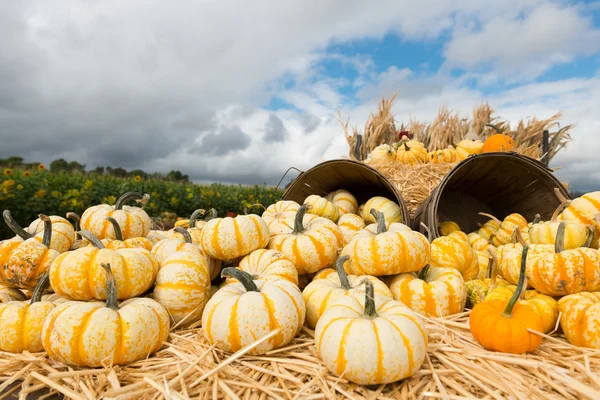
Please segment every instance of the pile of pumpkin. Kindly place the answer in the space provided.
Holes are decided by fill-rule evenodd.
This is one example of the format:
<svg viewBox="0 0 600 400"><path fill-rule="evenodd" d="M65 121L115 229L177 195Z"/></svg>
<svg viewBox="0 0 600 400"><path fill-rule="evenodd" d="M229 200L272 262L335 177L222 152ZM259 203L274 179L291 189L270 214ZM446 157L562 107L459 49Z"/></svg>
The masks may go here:
<svg viewBox="0 0 600 400"><path fill-rule="evenodd" d="M146 357L161 348L172 328L201 326L207 341L230 354L250 345L249 354L259 355L288 344L305 324L314 329L316 350L327 367L334 373L358 384L390 383L414 374L422 366L427 350L427 335L420 315L443 316L462 312L469 298L473 336L488 349L520 353L534 349L541 339L526 328L545 333L554 328L560 308L562 328L568 340L580 346L599 348L600 293L578 293L600 290L600 251L587 247L593 236L587 226L593 219L580 222L575 218L592 218L600 209L592 209L585 197L573 201L550 222L531 224L513 213L501 222L493 219L471 234L462 233L455 224L447 222L439 226L443 236L432 241L402 223L402 209L390 199L375 196L362 205L345 189L324 196L308 196L303 204L283 200L268 207L261 216L252 214L223 219L199 209L190 217L187 230L181 226L167 232L153 231L143 207L125 206L128 201L148 202L148 197L137 193L124 193L115 206L99 205L86 210L80 220L72 213L73 226L63 217L42 215L25 230L20 228L5 210L4 220L18 236L0 243L0 280L3 284L0 308L0 350L13 352L45 350L52 359L66 364L91 367L109 364L126 364ZM24 294L33 289L30 301ZM558 302L550 296L564 296ZM600 192L587 195L600 198ZM537 244L539 240L556 244Z"/></svg>
<svg viewBox="0 0 600 400"><path fill-rule="evenodd" d="M480 140L473 140L465 139L456 144L445 149L438 149L428 152L424 144L417 140L409 140L408 136L403 136L400 141L392 145L386 144L382 144L374 148L371 152L369 162L375 164L384 166L395 165L407 165L452 163L462 161L471 155L489 152L510 151L514 149L514 142L512 138L507 135L502 133L497 127L491 124L486 124L494 128L498 133L490 136L483 142Z"/></svg>

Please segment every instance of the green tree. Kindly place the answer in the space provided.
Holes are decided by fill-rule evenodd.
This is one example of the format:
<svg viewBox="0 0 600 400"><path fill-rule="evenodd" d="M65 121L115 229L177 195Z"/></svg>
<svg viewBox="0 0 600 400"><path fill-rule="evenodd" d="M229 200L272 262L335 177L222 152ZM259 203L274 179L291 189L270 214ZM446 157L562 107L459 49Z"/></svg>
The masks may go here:
<svg viewBox="0 0 600 400"><path fill-rule="evenodd" d="M81 164L75 161L72 161L68 163L67 170L74 172L85 172L85 165L83 164Z"/></svg>
<svg viewBox="0 0 600 400"><path fill-rule="evenodd" d="M187 183L189 182L189 178L188 175L184 175L184 174L177 170L173 170L169 172L167 176L167 180L178 182L182 182Z"/></svg>
<svg viewBox="0 0 600 400"><path fill-rule="evenodd" d="M50 171L54 173L56 173L68 170L69 163L65 160L63 158L52 161L50 165Z"/></svg>

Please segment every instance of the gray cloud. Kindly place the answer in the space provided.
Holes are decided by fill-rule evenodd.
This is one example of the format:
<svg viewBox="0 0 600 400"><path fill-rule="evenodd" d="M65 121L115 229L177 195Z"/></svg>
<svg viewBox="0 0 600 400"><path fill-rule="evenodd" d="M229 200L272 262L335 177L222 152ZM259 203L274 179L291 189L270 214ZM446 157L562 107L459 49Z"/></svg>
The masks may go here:
<svg viewBox="0 0 600 400"><path fill-rule="evenodd" d="M223 129L218 133L209 133L202 136L201 142L192 147L191 152L200 154L217 155L225 155L240 150L246 149L251 144L251 138L237 126L234 126Z"/></svg>
<svg viewBox="0 0 600 400"><path fill-rule="evenodd" d="M298 114L297 117L298 121L299 121L303 128L305 133L311 133L316 129L318 128L321 122L321 120L317 117L309 113L306 113L302 114Z"/></svg>
<svg viewBox="0 0 600 400"><path fill-rule="evenodd" d="M265 131L264 140L272 142L284 142L290 134L286 129L281 119L274 114L272 112L265 124Z"/></svg>

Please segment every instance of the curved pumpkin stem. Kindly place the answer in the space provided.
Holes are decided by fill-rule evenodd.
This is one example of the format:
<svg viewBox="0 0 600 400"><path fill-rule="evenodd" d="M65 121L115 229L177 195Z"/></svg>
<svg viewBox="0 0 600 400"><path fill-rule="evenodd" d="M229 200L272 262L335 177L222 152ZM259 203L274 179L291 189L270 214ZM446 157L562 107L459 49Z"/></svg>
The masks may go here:
<svg viewBox="0 0 600 400"><path fill-rule="evenodd" d="M480 212L477 214L484 216L485 216L491 219L499 225L501 226L502 224L502 222L494 216L490 214L486 213Z"/></svg>
<svg viewBox="0 0 600 400"><path fill-rule="evenodd" d="M582 247L584 247L589 248L591 244L594 239L595 235L595 230L593 227L589 226L587 228L587 235L586 240Z"/></svg>
<svg viewBox="0 0 600 400"><path fill-rule="evenodd" d="M178 227L174 228L174 231L182 235L186 243L193 243L193 241L190 233L185 229L181 227Z"/></svg>
<svg viewBox="0 0 600 400"><path fill-rule="evenodd" d="M200 216L202 216L206 214L206 210L204 209L196 209L191 215L189 221L189 228L195 228L197 220L198 220Z"/></svg>
<svg viewBox="0 0 600 400"><path fill-rule="evenodd" d="M117 200L117 201L115 205L115 210L121 210L123 206L124 206L126 202L133 199L139 202L144 203L144 200L147 204L147 198L149 201L149 195L143 195L137 192L128 192L124 194Z"/></svg>
<svg viewBox="0 0 600 400"><path fill-rule="evenodd" d="M490 291L494 289L496 285L497 281L498 271L498 266L497 257L495 251L495 250L488 249L488 253L490 254L490 258L491 264L489 267L489 271L488 271L491 281L490 279L489 289Z"/></svg>
<svg viewBox="0 0 600 400"><path fill-rule="evenodd" d="M541 218L540 214L539 213L534 216L534 221L533 219L532 224L536 224L540 222Z"/></svg>
<svg viewBox="0 0 600 400"><path fill-rule="evenodd" d="M567 201L569 201L569 199L562 194L561 190L557 187L554 188L554 193L561 203L563 203Z"/></svg>
<svg viewBox="0 0 600 400"><path fill-rule="evenodd" d="M496 133L500 134L504 133L499 129L499 127L495 125L490 123L486 123L485 126L488 126L492 128L496 131Z"/></svg>
<svg viewBox="0 0 600 400"><path fill-rule="evenodd" d="M105 247L103 243L94 235L89 231L85 230L84 230L79 231L79 232L81 236L94 246L99 249L104 249Z"/></svg>
<svg viewBox="0 0 600 400"><path fill-rule="evenodd" d="M427 235L427 239L431 244L432 238L432 233L428 226L426 225L422 222L420 222L420 227L424 229Z"/></svg>
<svg viewBox="0 0 600 400"><path fill-rule="evenodd" d="M523 246L526 246L527 244L524 239L521 233L521 231L519 227L516 227L514 231L513 230L513 235L515 239L513 242L513 243L517 243L517 242ZM511 238L512 240L512 235Z"/></svg>
<svg viewBox="0 0 600 400"><path fill-rule="evenodd" d="M428 264L420 271L418 276L420 280L426 281L427 274L430 268L430 265Z"/></svg>
<svg viewBox="0 0 600 400"><path fill-rule="evenodd" d="M344 268L344 264L348 259L349 261L349 256L346 255L339 258L336 262L336 269L338 276L340 280L341 288L345 290L350 290L351 288L347 275Z"/></svg>
<svg viewBox="0 0 600 400"><path fill-rule="evenodd" d="M383 213L373 208L370 210L370 214L375 218L377 225L377 234L385 233L387 229L386 228L386 224L385 217Z"/></svg>
<svg viewBox="0 0 600 400"><path fill-rule="evenodd" d="M112 224L116 239L116 240L121 241L123 241L123 238L122 231L119 224L114 218L109 216L104 219L108 221Z"/></svg>
<svg viewBox="0 0 600 400"><path fill-rule="evenodd" d="M559 253L563 251L564 251L564 242L565 230L566 226L565 222L560 222L558 227L557 229L555 241L555 253Z"/></svg>
<svg viewBox="0 0 600 400"><path fill-rule="evenodd" d="M557 207L552 215L551 220L551 222L556 222L559 215L571 204L571 200L568 200L564 201Z"/></svg>
<svg viewBox="0 0 600 400"><path fill-rule="evenodd" d="M513 309L519 298L522 290L525 283L526 273L526 267L527 255L529 250L529 246L524 246L522 252L521 265L519 279L516 289L502 314L503 317L511 318Z"/></svg>
<svg viewBox="0 0 600 400"><path fill-rule="evenodd" d="M9 210L4 210L3 213L3 217L4 221L6 224L13 232L14 233L19 236L24 240L26 240L32 238L33 236L18 225L14 219L13 219Z"/></svg>
<svg viewBox="0 0 600 400"><path fill-rule="evenodd" d="M251 275L246 272L236 268L230 267L226 267L221 272L221 277L230 277L235 279L239 281L243 285L247 292L254 291L259 293L259 289L253 280Z"/></svg>
<svg viewBox="0 0 600 400"><path fill-rule="evenodd" d="M52 235L52 223L49 217L44 214L39 214L38 217L43 221L44 225L43 235L42 240L42 244L48 248L50 247Z"/></svg>
<svg viewBox="0 0 600 400"><path fill-rule="evenodd" d="M364 310L363 315L369 318L374 318L378 316L376 311L376 307L374 297L374 288L372 282L365 278L365 279L361 282L365 284L365 299Z"/></svg>
<svg viewBox="0 0 600 400"><path fill-rule="evenodd" d="M293 234L297 235L303 233L305 229L303 225L303 219L308 209L308 205L307 204L303 204L298 210L296 215L295 218L294 225Z"/></svg>
<svg viewBox="0 0 600 400"><path fill-rule="evenodd" d="M101 267L106 270L106 284L107 286L106 307L116 311L119 309L118 304L118 294L117 290L116 281L112 272L111 267L109 263L101 263Z"/></svg>
<svg viewBox="0 0 600 400"><path fill-rule="evenodd" d="M211 208L208 212L209 214L205 219L205 221L209 221L213 219L217 218L218 214L216 209L215 208Z"/></svg>
<svg viewBox="0 0 600 400"><path fill-rule="evenodd" d="M74 212L70 212L66 213L66 218L74 221L74 226L75 230L77 233L76 240L81 240L82 238L79 232L80 220L80 216Z"/></svg>
<svg viewBox="0 0 600 400"><path fill-rule="evenodd" d="M42 276L41 275L36 286L33 293L30 303L31 304L41 301L42 296L44 292L48 287L50 283L49 272L50 271L46 271Z"/></svg>

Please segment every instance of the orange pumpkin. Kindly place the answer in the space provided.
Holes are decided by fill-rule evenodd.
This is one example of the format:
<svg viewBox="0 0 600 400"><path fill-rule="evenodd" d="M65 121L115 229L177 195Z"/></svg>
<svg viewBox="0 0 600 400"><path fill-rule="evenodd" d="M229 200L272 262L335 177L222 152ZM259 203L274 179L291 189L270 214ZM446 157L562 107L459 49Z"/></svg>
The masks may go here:
<svg viewBox="0 0 600 400"><path fill-rule="evenodd" d="M491 127L498 133L488 137L485 141L482 148L482 153L491 152L501 152L510 151L514 149L514 140L510 137L502 132L497 126L490 124L485 124Z"/></svg>

